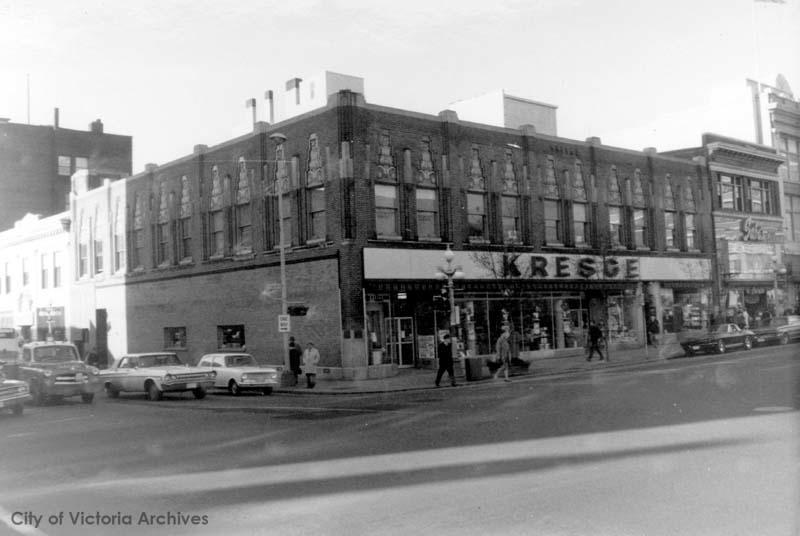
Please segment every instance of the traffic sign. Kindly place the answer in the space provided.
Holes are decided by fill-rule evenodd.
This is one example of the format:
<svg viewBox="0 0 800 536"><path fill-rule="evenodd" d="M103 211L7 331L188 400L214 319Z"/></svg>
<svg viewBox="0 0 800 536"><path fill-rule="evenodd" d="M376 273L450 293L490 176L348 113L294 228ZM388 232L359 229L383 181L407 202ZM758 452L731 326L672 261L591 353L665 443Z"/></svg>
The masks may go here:
<svg viewBox="0 0 800 536"><path fill-rule="evenodd" d="M280 333L287 332L291 332L290 315L286 314L282 314L278 316L278 329Z"/></svg>

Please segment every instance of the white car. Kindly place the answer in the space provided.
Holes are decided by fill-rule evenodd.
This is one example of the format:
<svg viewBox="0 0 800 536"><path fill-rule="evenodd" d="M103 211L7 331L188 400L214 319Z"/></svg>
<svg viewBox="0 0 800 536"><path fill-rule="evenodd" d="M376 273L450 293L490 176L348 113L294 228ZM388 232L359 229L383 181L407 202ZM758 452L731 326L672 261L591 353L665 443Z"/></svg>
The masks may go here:
<svg viewBox="0 0 800 536"><path fill-rule="evenodd" d="M198 363L199 367L211 368L216 372L215 387L226 389L233 395L239 395L244 390L259 391L267 395L271 394L274 387L279 386L282 367L268 366L259 365L252 355L245 353L213 353L202 356Z"/></svg>
<svg viewBox="0 0 800 536"><path fill-rule="evenodd" d="M182 392L191 391L197 400L204 398L207 390L213 386L216 372L209 368L190 367L182 363L176 354L168 352L156 352L152 353L129 354L122 357L109 369L101 371L100 375L107 394L111 398L117 398L121 392L145 392L149 400L159 400L164 392Z"/></svg>

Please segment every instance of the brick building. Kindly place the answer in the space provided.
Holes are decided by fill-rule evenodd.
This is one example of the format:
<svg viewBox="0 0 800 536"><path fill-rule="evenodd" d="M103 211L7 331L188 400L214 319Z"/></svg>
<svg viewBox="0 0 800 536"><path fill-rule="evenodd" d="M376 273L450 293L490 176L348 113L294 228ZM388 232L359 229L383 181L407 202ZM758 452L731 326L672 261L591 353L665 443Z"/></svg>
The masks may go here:
<svg viewBox="0 0 800 536"><path fill-rule="evenodd" d="M104 133L103 123L99 120L93 122L88 132L62 128L58 125L58 111L56 110L54 125L48 126L13 123L6 119L0 119L0 230L9 229L27 213L39 214L45 217L67 210L70 176L77 170L87 170L96 186L101 176L114 179L130 175L132 156L132 137Z"/></svg>
<svg viewBox="0 0 800 536"><path fill-rule="evenodd" d="M519 335L518 349L530 358L581 353L589 320L605 322L613 348L643 347L646 311L666 320L665 331L698 328L708 322L711 300L711 264L714 253L707 168L685 158L607 147L594 137L584 142L538 133L536 127L505 128L461 121L453 110L435 116L368 104L360 93L339 91L331 95L327 105L274 124L256 123L253 132L213 147L199 146L188 156L91 191L77 184L71 208L76 277L73 315L110 354L169 348L195 362L203 352L244 346L264 362L281 363L283 350L277 322L280 305L277 203L283 202L288 302L307 307L307 315L292 317L292 333L301 344L313 340L323 354L319 374L350 378L393 374L398 367L433 365L436 338L449 322L436 273L449 244L467 277L456 284L457 331L465 352L488 353L503 321L512 323ZM269 137L278 131L287 139L278 146ZM278 200L276 184L288 185Z"/></svg>

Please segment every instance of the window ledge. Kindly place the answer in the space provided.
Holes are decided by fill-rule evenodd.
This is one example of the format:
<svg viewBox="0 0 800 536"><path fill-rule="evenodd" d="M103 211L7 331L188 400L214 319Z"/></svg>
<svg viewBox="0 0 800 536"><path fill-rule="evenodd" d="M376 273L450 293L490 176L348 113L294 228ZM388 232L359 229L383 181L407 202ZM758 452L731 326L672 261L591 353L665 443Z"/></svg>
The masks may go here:
<svg viewBox="0 0 800 536"><path fill-rule="evenodd" d="M484 238L471 236L470 238L469 236L469 243L472 244L490 244L490 241Z"/></svg>
<svg viewBox="0 0 800 536"><path fill-rule="evenodd" d="M311 239L306 241L306 245L309 246L318 246L323 245L327 242L325 238L314 238L316 239Z"/></svg>
<svg viewBox="0 0 800 536"><path fill-rule="evenodd" d="M592 248L591 244L586 243L583 243L579 244L575 244L574 247L578 249L590 249Z"/></svg>
<svg viewBox="0 0 800 536"><path fill-rule="evenodd" d="M250 252L240 252L234 253L233 258L233 260L238 261L250 260L255 258L255 255L254 255L251 250Z"/></svg>
<svg viewBox="0 0 800 536"><path fill-rule="evenodd" d="M188 257L181 260L180 260L178 264L181 266L184 266L193 264L193 259L192 257Z"/></svg>
<svg viewBox="0 0 800 536"><path fill-rule="evenodd" d="M651 251L651 248L644 246L638 246L634 249L637 251L641 251L644 252Z"/></svg>
<svg viewBox="0 0 800 536"><path fill-rule="evenodd" d="M702 253L702 250L695 248L691 248L687 250L690 253Z"/></svg>
<svg viewBox="0 0 800 536"><path fill-rule="evenodd" d="M402 237L397 235L377 235L377 239L380 240L402 241Z"/></svg>
<svg viewBox="0 0 800 536"><path fill-rule="evenodd" d="M418 241L427 242L442 242L442 241L441 237L418 237Z"/></svg>
<svg viewBox="0 0 800 536"><path fill-rule="evenodd" d="M161 270L170 268L172 265L172 263L168 261L160 263L155 267L160 270Z"/></svg>
<svg viewBox="0 0 800 536"><path fill-rule="evenodd" d="M563 248L567 246L564 243L560 242L545 242L544 246L545 245L547 247L558 247Z"/></svg>
<svg viewBox="0 0 800 536"><path fill-rule="evenodd" d="M213 255L209 256L207 260L210 261L220 261L225 259L225 256L221 254L215 254L217 255Z"/></svg>
<svg viewBox="0 0 800 536"><path fill-rule="evenodd" d="M667 246L666 251L670 252L674 252L675 253L680 252L680 249L678 248L672 247L668 247Z"/></svg>

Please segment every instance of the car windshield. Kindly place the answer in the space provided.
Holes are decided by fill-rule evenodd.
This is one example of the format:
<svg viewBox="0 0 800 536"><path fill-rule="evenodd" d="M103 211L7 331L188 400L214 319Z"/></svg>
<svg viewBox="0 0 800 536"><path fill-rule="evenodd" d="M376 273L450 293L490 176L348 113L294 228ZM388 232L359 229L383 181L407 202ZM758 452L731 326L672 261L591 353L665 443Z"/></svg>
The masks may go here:
<svg viewBox="0 0 800 536"><path fill-rule="evenodd" d="M226 367L236 367L253 366L257 366L255 359L251 355L244 354L240 355L234 355L226 356L225 363Z"/></svg>
<svg viewBox="0 0 800 536"><path fill-rule="evenodd" d="M45 346L34 348L33 351L34 361L43 363L48 362L66 362L79 360L77 353L75 348L71 346L56 345L52 346Z"/></svg>
<svg viewBox="0 0 800 536"><path fill-rule="evenodd" d="M156 354L152 355L138 356L138 367L142 368L168 366L181 366L182 364L176 355L172 354Z"/></svg>

